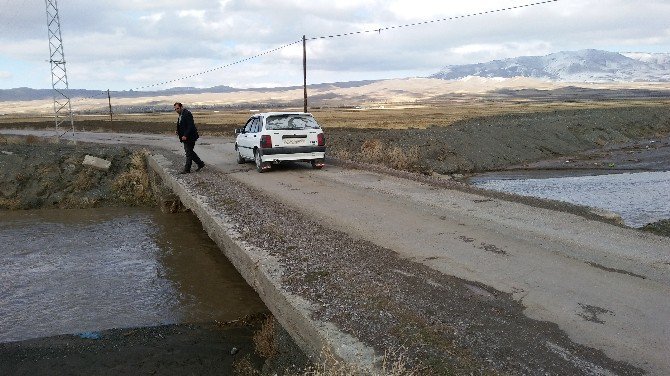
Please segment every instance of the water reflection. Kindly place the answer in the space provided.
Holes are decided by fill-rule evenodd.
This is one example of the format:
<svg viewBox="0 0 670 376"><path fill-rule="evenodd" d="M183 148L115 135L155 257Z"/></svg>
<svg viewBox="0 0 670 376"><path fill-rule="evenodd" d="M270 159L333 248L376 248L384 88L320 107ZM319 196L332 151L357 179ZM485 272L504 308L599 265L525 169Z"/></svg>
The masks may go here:
<svg viewBox="0 0 670 376"><path fill-rule="evenodd" d="M670 171L663 172L646 172L589 176L580 176L558 177L539 179L499 179L483 178L473 179L472 184L487 189L568 202L612 211L619 214L627 225L633 227L640 227L646 224L660 220L670 218Z"/></svg>
<svg viewBox="0 0 670 376"><path fill-rule="evenodd" d="M129 327L176 323L236 319L246 314L266 311L263 303L203 231L198 221L190 214L164 214L154 210L138 209L97 209L93 210L65 210L2 212L0 230L0 342L66 333L99 330L117 327Z"/></svg>

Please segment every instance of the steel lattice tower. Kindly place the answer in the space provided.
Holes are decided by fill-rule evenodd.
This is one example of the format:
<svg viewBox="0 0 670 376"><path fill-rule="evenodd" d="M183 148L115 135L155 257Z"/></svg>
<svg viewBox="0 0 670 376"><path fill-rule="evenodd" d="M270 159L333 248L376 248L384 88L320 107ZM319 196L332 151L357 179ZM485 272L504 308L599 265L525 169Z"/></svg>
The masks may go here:
<svg viewBox="0 0 670 376"><path fill-rule="evenodd" d="M74 135L74 124L70 100L67 94L68 89L68 84L60 24L58 9L57 4L57 0L45 0L47 20L51 70L54 105L55 123L57 132L61 124L69 120Z"/></svg>

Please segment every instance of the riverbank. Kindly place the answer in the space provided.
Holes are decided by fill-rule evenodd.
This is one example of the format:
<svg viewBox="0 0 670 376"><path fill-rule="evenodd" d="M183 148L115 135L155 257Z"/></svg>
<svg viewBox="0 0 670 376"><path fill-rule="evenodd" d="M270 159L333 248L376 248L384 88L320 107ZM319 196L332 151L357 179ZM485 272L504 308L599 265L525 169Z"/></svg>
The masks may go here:
<svg viewBox="0 0 670 376"><path fill-rule="evenodd" d="M16 210L42 208L89 208L103 206L111 207L122 206L156 206L155 198L149 186L149 178L144 161L145 151L139 148L94 145L72 144L58 139L46 141L33 136L22 137L16 136L0 136L0 209ZM87 155L109 162L109 168L99 168L83 163Z"/></svg>
<svg viewBox="0 0 670 376"><path fill-rule="evenodd" d="M123 328L34 339L16 342L0 343L0 375L44 375L48 374L89 375L150 374L171 375L220 375L224 374L247 375L280 373L297 374L308 365L307 360L295 346L288 335L280 328L275 329L272 316L256 315L229 322L220 322L168 325L134 328Z"/></svg>

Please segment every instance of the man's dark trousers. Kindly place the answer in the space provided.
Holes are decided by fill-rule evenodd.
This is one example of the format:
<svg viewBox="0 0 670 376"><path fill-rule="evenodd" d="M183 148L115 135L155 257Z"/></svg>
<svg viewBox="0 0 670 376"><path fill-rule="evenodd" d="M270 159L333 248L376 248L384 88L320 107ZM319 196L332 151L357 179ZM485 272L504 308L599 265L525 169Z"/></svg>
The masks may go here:
<svg viewBox="0 0 670 376"><path fill-rule="evenodd" d="M205 164L194 151L195 142L183 141L186 158L185 164L184 171L190 171L191 169L192 162L195 162L198 166L202 166Z"/></svg>

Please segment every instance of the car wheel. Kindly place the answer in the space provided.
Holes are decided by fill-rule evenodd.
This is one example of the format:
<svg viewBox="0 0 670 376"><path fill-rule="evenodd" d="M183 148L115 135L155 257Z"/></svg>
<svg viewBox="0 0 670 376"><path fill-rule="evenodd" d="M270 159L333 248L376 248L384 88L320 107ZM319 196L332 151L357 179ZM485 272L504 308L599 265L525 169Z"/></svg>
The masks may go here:
<svg viewBox="0 0 670 376"><path fill-rule="evenodd" d="M313 169L322 169L324 165L324 160L322 159L319 159L315 160L311 160L311 165Z"/></svg>
<svg viewBox="0 0 670 376"><path fill-rule="evenodd" d="M247 160L243 157L241 155L238 149L237 156L237 163L240 164L244 164L246 161Z"/></svg>
<svg viewBox="0 0 670 376"><path fill-rule="evenodd" d="M262 167L263 167L263 163L261 159L261 153L259 150L255 150L254 153L254 157L256 168L259 173L263 173L264 171Z"/></svg>

